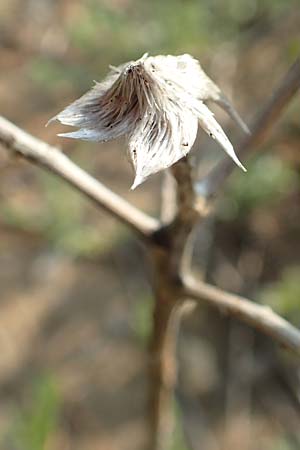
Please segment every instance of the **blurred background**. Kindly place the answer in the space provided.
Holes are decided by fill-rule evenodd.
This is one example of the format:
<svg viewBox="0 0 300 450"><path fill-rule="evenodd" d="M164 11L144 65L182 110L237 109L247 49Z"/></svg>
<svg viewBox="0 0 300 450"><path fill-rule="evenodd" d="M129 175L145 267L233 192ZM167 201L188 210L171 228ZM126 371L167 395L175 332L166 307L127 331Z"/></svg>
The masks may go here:
<svg viewBox="0 0 300 450"><path fill-rule="evenodd" d="M0 147L0 448L4 450L140 450L145 444L147 368L146 347L151 328L152 298L143 251L130 232L107 215L97 210L61 181L21 160L10 156ZM45 128L46 121L106 75L108 66L139 58L146 51L152 55L189 53L198 58L207 72L223 89L249 124L300 51L300 0L102 0L0 0L0 113L35 135L61 148L75 161L114 190L151 214L159 215L161 174L154 176L135 191L128 191L134 177L127 160L124 141L102 144L78 142L55 137L64 128L56 124ZM180 366L175 413L179 417L172 449L231 450L291 450L300 448L300 366L296 358L273 344L271 340L203 304L184 317L178 351ZM194 255L195 270L213 284L268 304L294 324L300 327L300 105L298 96L285 112L264 148L247 161L248 175L236 171L219 200L216 214L209 219L198 235ZM224 156L218 146L200 132L193 151L201 175ZM241 134L221 111L216 109L216 116L234 143Z"/></svg>

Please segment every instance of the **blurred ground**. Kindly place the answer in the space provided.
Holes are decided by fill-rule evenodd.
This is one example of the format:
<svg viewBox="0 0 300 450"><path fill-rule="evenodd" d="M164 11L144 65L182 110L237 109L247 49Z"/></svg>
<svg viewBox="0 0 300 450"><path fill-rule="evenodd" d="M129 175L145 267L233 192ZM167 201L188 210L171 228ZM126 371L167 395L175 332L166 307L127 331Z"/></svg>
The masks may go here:
<svg viewBox="0 0 300 450"><path fill-rule="evenodd" d="M142 250L127 230L80 198L61 182L20 160L10 158L0 149L0 446L5 450L142 449L145 441L146 359L145 351L151 312L151 294ZM0 102L2 114L32 133L61 148L77 162L119 193L151 214L159 214L159 174L134 192L129 191L133 176L126 159L123 141L103 145L78 143L57 138L60 126L43 127L49 118L90 87L94 79L102 79L109 65L135 59L145 52L178 54L188 52L199 58L208 72L232 98L246 121L250 121L300 50L300 1L282 0L178 1L152 2L129 0L100 1L0 0ZM250 329L203 307L194 310L184 319L179 348L180 371L177 397L183 411L184 431L179 428L174 439L174 449L184 448L182 432L196 450L292 450L300 447L299 365L296 360ZM264 149L247 163L248 175L235 174L220 200L216 216L210 219L198 237L194 258L196 268L219 286L268 303L300 327L300 213L299 206L300 128L299 97L289 107ZM200 133L193 152L200 163L200 173L209 169L223 154ZM216 114L234 141L239 133L217 109Z"/></svg>

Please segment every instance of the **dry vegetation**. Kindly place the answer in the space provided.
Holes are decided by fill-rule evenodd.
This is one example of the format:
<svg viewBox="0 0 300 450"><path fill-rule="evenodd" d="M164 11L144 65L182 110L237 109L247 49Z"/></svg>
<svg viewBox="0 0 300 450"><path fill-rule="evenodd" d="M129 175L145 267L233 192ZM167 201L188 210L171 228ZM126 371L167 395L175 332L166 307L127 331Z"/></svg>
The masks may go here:
<svg viewBox="0 0 300 450"><path fill-rule="evenodd" d="M142 448L146 439L146 409L147 361L144 349L150 330L152 304L148 270L143 261L143 253L129 232L110 218L90 206L60 182L1 150L0 209L0 430L1 448L6 450ZM254 8L245 0L241 10L232 1L227 12L220 1L202 13L197 2L154 4L154 12L143 2L137 7L136 2L40 2L0 2L0 84L1 114L50 143L61 146L69 156L131 202L153 215L159 211L159 175L133 193L128 190L131 178L122 143L101 146L57 140L54 129L44 129L44 123L69 101L88 88L94 78L101 78L108 65L139 56L145 49L154 54L190 52L203 62L248 119L255 115L299 52L299 13L296 2L264 2ZM176 393L184 426L175 432L173 448L183 448L183 431L194 449L297 449L299 445L299 363L295 356L279 349L271 340L223 314L202 306L192 309L183 316L178 350L179 378ZM288 108L259 155L249 162L247 178L234 173L220 197L216 211L197 235L193 258L195 274L222 288L267 303L299 328L299 303L299 207L299 103L297 99ZM219 152L200 134L193 156L200 161L200 175L207 172L219 156ZM219 119L225 126L225 118L217 111Z"/></svg>

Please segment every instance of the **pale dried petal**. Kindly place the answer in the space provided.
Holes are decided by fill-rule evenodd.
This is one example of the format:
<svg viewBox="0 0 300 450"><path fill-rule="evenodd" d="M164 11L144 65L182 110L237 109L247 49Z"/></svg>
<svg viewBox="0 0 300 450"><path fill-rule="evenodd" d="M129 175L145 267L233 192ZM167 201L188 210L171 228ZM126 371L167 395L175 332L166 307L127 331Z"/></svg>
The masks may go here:
<svg viewBox="0 0 300 450"><path fill-rule="evenodd" d="M200 64L193 58L189 55L186 54L178 56L173 56L169 55L165 56L160 55L155 57L148 57L144 64L152 73L153 78L160 84L167 88L178 89L196 98L201 98L202 81L201 79Z"/></svg>
<svg viewBox="0 0 300 450"><path fill-rule="evenodd" d="M79 131L60 134L62 136L78 139L97 141L106 141L111 140L132 132L137 122L146 109L146 100L144 95L138 95L137 91L139 87L139 77L136 72L141 69L142 64L138 61L114 69L103 83L96 83L93 89L70 105L61 112L50 121L57 120L64 124L79 127Z"/></svg>
<svg viewBox="0 0 300 450"><path fill-rule="evenodd" d="M218 86L208 77L197 60L187 54L186 54L175 57L170 55L166 56L148 57L146 63L154 67L156 76L159 78L158 82L163 82L167 80L173 84L189 93L193 96L203 101L211 101L216 103L226 111L229 115L244 132L248 134L251 132L227 97L222 92Z"/></svg>
<svg viewBox="0 0 300 450"><path fill-rule="evenodd" d="M229 140L221 127L215 119L213 114L207 107L207 106L202 103L201 108L198 109L198 114L199 122L201 126L204 130L208 134L220 144L225 151L232 159L242 170L246 172L246 169L239 160L230 141Z"/></svg>
<svg viewBox="0 0 300 450"><path fill-rule="evenodd" d="M165 83L165 89L176 104L181 106L181 111L178 113L181 121L183 116L183 111L191 111L199 120L200 125L204 131L219 143L225 151L242 170L247 171L241 163L235 153L232 145L219 124L214 118L213 114L203 102L198 100L192 94L197 84L197 80L207 78L208 82L205 86L207 87L210 81L206 75L202 76L202 72L199 70L200 66L197 61L187 55L182 55L182 57L163 56L150 58L147 59L152 67L153 75L161 86ZM175 161L170 164L163 167L166 162L166 156L161 163L162 168L167 167L175 162ZM175 68L179 66L178 72L180 76L176 77L177 73ZM167 64L161 64L164 59ZM190 73L190 78L189 83L187 78ZM185 126L190 126L185 121ZM166 106L166 110L169 106L170 102ZM163 66L163 70L159 69Z"/></svg>
<svg viewBox="0 0 300 450"><path fill-rule="evenodd" d="M163 114L155 113L144 117L138 127L134 131L129 140L129 146L130 156L135 169L136 175L132 188L133 189L144 181L150 175L167 168L183 157L187 155L194 143L197 134L198 122L197 117L189 110L179 110L177 105L172 105L172 108L169 107Z"/></svg>
<svg viewBox="0 0 300 450"><path fill-rule="evenodd" d="M249 128L242 119L230 101L224 94L221 90L206 74L203 70L200 64L198 62L199 70L199 83L201 86L201 90L198 94L198 98L204 101L211 101L217 103L234 121L246 134L250 134Z"/></svg>
<svg viewBox="0 0 300 450"><path fill-rule="evenodd" d="M218 142L239 167L245 170L238 159L230 142L211 112L203 102L210 100L217 102L227 111L236 122L245 127L237 113L221 91L206 75L197 61L189 55L149 57L145 55L138 60L130 62L117 67L111 67L111 72L102 83L97 83L92 90L73 103L52 119L67 125L78 127L77 131L59 134L60 136L93 141L106 141L125 135L129 137L129 155L132 161L136 175L133 188L139 184L152 174L169 167L189 152L196 138L198 122L205 131Z"/></svg>

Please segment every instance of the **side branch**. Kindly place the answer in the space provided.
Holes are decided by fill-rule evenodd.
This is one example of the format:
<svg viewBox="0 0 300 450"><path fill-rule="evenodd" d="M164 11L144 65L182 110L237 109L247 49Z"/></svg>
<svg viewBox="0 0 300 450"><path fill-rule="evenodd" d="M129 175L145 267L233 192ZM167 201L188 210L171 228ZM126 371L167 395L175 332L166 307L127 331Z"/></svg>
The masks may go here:
<svg viewBox="0 0 300 450"><path fill-rule="evenodd" d="M236 148L238 156L243 158L251 149L255 149L264 141L266 136L284 109L300 88L300 58L298 58L289 70L272 96L263 108L260 114L251 128L251 134L245 137ZM211 173L197 184L197 192L206 199L209 200L218 193L228 177L236 167L228 157L219 163Z"/></svg>
<svg viewBox="0 0 300 450"><path fill-rule="evenodd" d="M250 325L269 336L282 345L287 348L294 351L300 356L300 330L299 330L274 312L269 307L257 304L240 296L226 292L218 288L205 283L196 281L192 276L187 276L184 281L183 292L183 296L196 300L198 302L204 301L224 312L231 315Z"/></svg>
<svg viewBox="0 0 300 450"><path fill-rule="evenodd" d="M141 211L113 192L95 179L75 164L58 149L49 145L27 133L0 116L0 143L4 145L9 151L19 154L26 159L37 165L47 169L59 176L66 181L91 200L99 207L103 208L123 223L127 225L141 237L146 239L150 237L155 230L159 227L159 222Z"/></svg>

